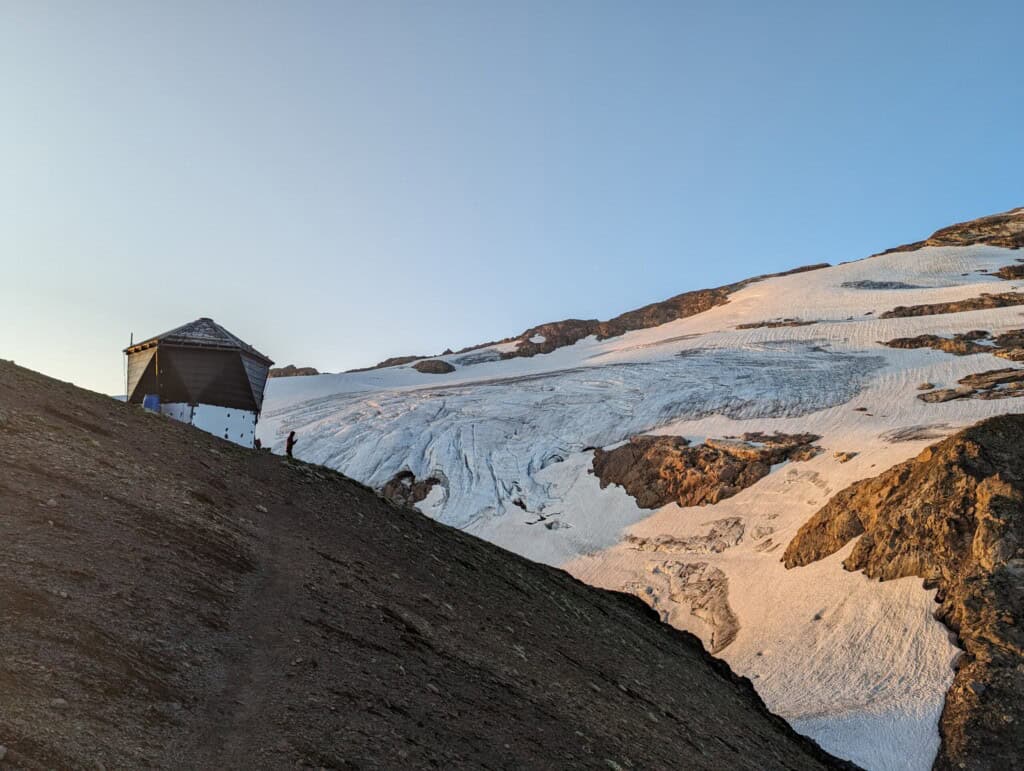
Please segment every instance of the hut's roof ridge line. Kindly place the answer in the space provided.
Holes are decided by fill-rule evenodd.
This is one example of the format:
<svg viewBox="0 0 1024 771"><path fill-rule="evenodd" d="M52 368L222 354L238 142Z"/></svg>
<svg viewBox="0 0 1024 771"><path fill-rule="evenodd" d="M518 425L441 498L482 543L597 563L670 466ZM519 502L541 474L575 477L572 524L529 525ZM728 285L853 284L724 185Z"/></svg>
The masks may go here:
<svg viewBox="0 0 1024 771"><path fill-rule="evenodd" d="M133 353L158 344L190 346L241 351L263 360L269 366L273 361L253 347L228 331L209 317L201 317L193 321L163 333L134 344L123 350L127 353Z"/></svg>

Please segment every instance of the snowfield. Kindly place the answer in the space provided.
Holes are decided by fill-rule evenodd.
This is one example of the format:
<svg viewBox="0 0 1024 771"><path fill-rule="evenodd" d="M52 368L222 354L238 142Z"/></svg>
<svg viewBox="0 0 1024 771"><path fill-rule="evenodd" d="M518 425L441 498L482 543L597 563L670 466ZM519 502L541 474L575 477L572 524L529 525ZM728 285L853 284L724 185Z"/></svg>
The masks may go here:
<svg viewBox="0 0 1024 771"><path fill-rule="evenodd" d="M838 490L917 454L938 438L990 415L1024 410L1016 399L967 399L931 404L916 399L921 382L948 389L967 374L1016 365L988 354L958 357L928 349L889 349L878 342L928 333L946 336L979 328L997 333L1024 327L1024 306L944 315L880 319L881 313L899 305L954 301L1023 286L980 273L1014 263L1017 251L981 246L931 248L892 254L754 283L732 295L728 303L688 318L598 342L593 338L532 358L499 359L514 343L443 358L457 367L448 375L426 375L406 366L367 372L270 380L258 432L264 444L280 452L289 429L299 433L296 454L379 488L401 470L443 480L419 506L427 514L539 561L561 566L589 584L638 593L669 622L698 635L738 672L751 678L769 707L834 753L872 769L929 769L939 746L937 723L958 651L945 627L933 619L934 596L915 578L879 583L841 569L849 548L811 566L786 571L778 559L797 529ZM591 469L593 447L608 448L641 433L680 435L698 441L757 431L819 434L824 452L808 461L783 463L754 485L710 507L642 509L620 487L601 488ZM816 324L738 329L738 325L795 318ZM834 455L857 453L846 463Z"/></svg>

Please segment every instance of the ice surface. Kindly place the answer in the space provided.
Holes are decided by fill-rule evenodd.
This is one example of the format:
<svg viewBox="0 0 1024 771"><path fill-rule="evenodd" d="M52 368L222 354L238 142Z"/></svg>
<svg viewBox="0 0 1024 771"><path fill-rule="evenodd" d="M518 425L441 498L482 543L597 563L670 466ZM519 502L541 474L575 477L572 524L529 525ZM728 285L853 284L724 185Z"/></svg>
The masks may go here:
<svg viewBox="0 0 1024 771"><path fill-rule="evenodd" d="M509 513L515 499L537 514L545 514L553 502L546 483L537 478L538 472L587 447L605 446L669 422L719 413L738 419L802 415L848 401L884 359L878 356L834 352L813 343L769 342L740 348L695 348L659 361L620 363L448 386L335 395L288 407L288 426L302 436L302 458L336 468L378 488L404 468L421 478L441 474L448 496L436 515L448 524L464 528L478 518Z"/></svg>

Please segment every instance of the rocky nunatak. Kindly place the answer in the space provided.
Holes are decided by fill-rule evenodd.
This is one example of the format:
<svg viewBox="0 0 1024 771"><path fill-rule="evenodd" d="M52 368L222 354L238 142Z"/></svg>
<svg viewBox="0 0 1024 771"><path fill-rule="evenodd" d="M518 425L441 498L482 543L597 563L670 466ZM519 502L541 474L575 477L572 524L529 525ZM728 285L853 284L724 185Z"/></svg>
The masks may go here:
<svg viewBox="0 0 1024 771"><path fill-rule="evenodd" d="M283 367L276 367L269 370L269 378L305 376L315 376L321 374L316 368L307 366L299 367L289 364Z"/></svg>
<svg viewBox="0 0 1024 771"><path fill-rule="evenodd" d="M778 434L747 433L741 438L709 439L698 445L693 445L682 436L634 436L628 443L610 450L596 449L592 466L603 488L611 484L621 485L642 508L655 508L674 502L682 506L713 504L750 486L769 473L772 465L787 460L807 460L822 451L814 443L821 438L813 434Z"/></svg>
<svg viewBox="0 0 1024 771"><path fill-rule="evenodd" d="M390 479L381 489L381 496L396 505L412 507L426 498L435 485L441 484L441 480L434 476L419 480L411 470L403 470Z"/></svg>
<svg viewBox="0 0 1024 771"><path fill-rule="evenodd" d="M883 580L917 575L937 591L937 617L958 634L960 644L965 650L940 721L942 744L935 768L1012 768L1020 765L1024 719L1024 574L1024 457L1019 448L1024 432L1024 415L1007 415L989 419L924 450L920 455L870 479L860 481L840 492L798 531L782 558L788 568L806 565L834 553L854 538L860 537L843 567Z"/></svg>
<svg viewBox="0 0 1024 771"><path fill-rule="evenodd" d="M888 347L903 349L929 348L959 356L988 353L1012 361L1024 361L1024 329L1014 329L995 336L987 330L975 330L946 337L930 334L924 334L913 337L898 338L882 343Z"/></svg>
<svg viewBox="0 0 1024 771"><path fill-rule="evenodd" d="M1000 399L1024 396L1024 369L1012 368L1002 368L968 375L958 381L957 388L941 389L919 394L917 398L930 403L950 401L960 399Z"/></svg>
<svg viewBox="0 0 1024 771"><path fill-rule="evenodd" d="M898 306L881 314L879 318L883 319L939 315L1017 306L1024 304L1024 293L1016 292L1004 292L1000 293L983 293L976 297L955 301L936 303L931 303L909 306Z"/></svg>
<svg viewBox="0 0 1024 771"><path fill-rule="evenodd" d="M447 374L455 371L456 368L448 362L440 359L425 359L412 364L413 369L425 374Z"/></svg>

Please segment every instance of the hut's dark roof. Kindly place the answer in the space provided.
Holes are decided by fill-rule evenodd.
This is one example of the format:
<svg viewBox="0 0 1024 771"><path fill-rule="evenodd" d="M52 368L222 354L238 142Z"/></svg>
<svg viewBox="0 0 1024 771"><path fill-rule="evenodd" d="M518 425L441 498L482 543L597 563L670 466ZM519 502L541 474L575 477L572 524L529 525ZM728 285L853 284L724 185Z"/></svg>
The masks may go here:
<svg viewBox="0 0 1024 771"><path fill-rule="evenodd" d="M124 353L133 354L158 345L192 347L219 350L236 350L241 351L257 359L269 367L274 363L271 359L237 337L211 319L204 317L191 322L126 348Z"/></svg>

